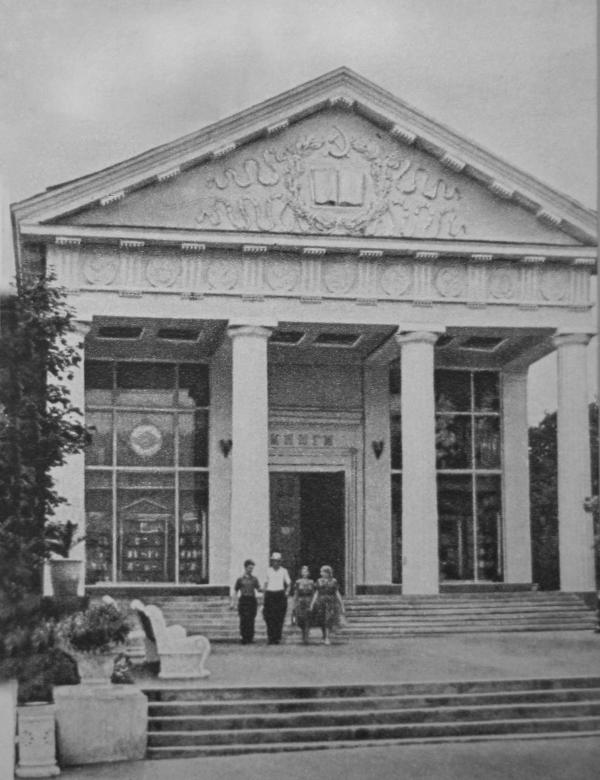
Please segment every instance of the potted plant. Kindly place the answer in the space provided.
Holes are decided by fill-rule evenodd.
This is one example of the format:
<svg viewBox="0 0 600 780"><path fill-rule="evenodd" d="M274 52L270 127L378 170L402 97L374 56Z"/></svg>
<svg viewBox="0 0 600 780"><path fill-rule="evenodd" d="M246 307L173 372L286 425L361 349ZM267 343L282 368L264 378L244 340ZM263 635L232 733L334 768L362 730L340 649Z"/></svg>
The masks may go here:
<svg viewBox="0 0 600 780"><path fill-rule="evenodd" d="M45 526L45 543L47 552L50 556L48 561L54 597L61 600L76 599L83 570L83 560L70 558L70 554L73 547L84 539L76 536L78 525L69 520L63 523L56 521L48 521Z"/></svg>
<svg viewBox="0 0 600 780"><path fill-rule="evenodd" d="M76 660L82 684L109 684L113 671L115 657L124 651L124 644L131 629L128 618L119 608L115 601L110 596L104 596L101 602L92 604L86 609L72 614L62 619L58 624L57 631L63 649Z"/></svg>

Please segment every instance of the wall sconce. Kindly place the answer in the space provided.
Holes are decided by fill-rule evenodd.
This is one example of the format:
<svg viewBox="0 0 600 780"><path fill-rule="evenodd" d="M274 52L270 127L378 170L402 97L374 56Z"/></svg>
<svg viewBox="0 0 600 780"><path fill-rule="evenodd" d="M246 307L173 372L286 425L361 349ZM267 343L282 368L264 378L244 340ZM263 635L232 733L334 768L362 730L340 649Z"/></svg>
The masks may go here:
<svg viewBox="0 0 600 780"><path fill-rule="evenodd" d="M384 439L380 440L372 440L371 444L374 454L378 461L381 456L384 449Z"/></svg>
<svg viewBox="0 0 600 780"><path fill-rule="evenodd" d="M222 453L225 458L227 458L230 451L232 447L232 439L220 439L219 442L219 446Z"/></svg>

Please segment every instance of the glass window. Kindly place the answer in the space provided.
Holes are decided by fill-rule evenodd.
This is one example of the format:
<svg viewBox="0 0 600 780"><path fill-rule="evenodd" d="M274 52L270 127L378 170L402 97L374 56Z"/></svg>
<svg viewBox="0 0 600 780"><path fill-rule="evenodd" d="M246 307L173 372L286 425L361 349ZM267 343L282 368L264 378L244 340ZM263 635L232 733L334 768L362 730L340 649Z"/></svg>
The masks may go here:
<svg viewBox="0 0 600 780"><path fill-rule="evenodd" d="M499 475L478 476L476 478L477 544L477 572L479 580L500 580L502 575L501 566L502 533L501 522L501 487Z"/></svg>
<svg viewBox="0 0 600 780"><path fill-rule="evenodd" d="M207 545L208 489L208 477L207 473L180 472L180 502L179 506L180 518L179 553L179 582L198 583L206 581Z"/></svg>
<svg viewBox="0 0 600 780"><path fill-rule="evenodd" d="M117 363L117 405L134 406L169 407L173 406L175 389L175 368L174 364L138 363Z"/></svg>
<svg viewBox="0 0 600 780"><path fill-rule="evenodd" d="M499 378L497 372L491 372L483 371L474 373L474 403L475 411L490 412L498 412L500 407L499 382Z"/></svg>
<svg viewBox="0 0 600 780"><path fill-rule="evenodd" d="M391 447L391 469L398 470L402 469L402 449L401 426L401 416L395 414L391 416L390 425Z"/></svg>
<svg viewBox="0 0 600 780"><path fill-rule="evenodd" d="M112 580L112 519L113 515L112 496L112 471L91 471L87 476L85 501L86 521L85 539L86 551L86 582L91 583L107 581Z"/></svg>
<svg viewBox="0 0 600 780"><path fill-rule="evenodd" d="M471 409L471 395L470 372L449 370L437 370L435 373L435 395L436 411L441 412L469 412Z"/></svg>
<svg viewBox="0 0 600 780"><path fill-rule="evenodd" d="M114 368L112 363L104 362L86 361L84 367L86 400L86 404L92 406L111 406L113 398Z"/></svg>
<svg viewBox="0 0 600 780"><path fill-rule="evenodd" d="M474 578L473 555L474 531L473 526L472 481L470 475L444 475L438 475L439 553L440 576L442 580L468 580Z"/></svg>
<svg viewBox="0 0 600 780"><path fill-rule="evenodd" d="M126 466L148 467L155 466L174 467L174 415L166 413L136 412L124 412L116 413L117 439L117 466Z"/></svg>
<svg viewBox="0 0 600 780"><path fill-rule="evenodd" d="M402 474L393 474L391 478L392 500L391 499L392 509L392 583L402 583Z"/></svg>
<svg viewBox="0 0 600 780"><path fill-rule="evenodd" d="M208 465L208 410L199 410L192 414L179 413L178 418L179 446L179 466L184 467L204 467Z"/></svg>
<svg viewBox="0 0 600 780"><path fill-rule="evenodd" d="M178 405L185 407L207 407L209 404L209 377L208 366L201 364L184 364L179 367L179 386Z"/></svg>
<svg viewBox="0 0 600 780"><path fill-rule="evenodd" d="M436 415L436 456L438 469L466 469L471 467L471 417L464 415L440 415Z"/></svg>
<svg viewBox="0 0 600 780"><path fill-rule="evenodd" d="M498 416L492 417L476 417L474 421L475 429L475 448L476 468L485 469L496 469L500 467L500 420Z"/></svg>
<svg viewBox="0 0 600 780"><path fill-rule="evenodd" d="M109 412L87 411L85 419L86 426L90 429L91 441L86 445L85 452L85 459L86 465L104 465L109 466L113 465L113 413Z"/></svg>

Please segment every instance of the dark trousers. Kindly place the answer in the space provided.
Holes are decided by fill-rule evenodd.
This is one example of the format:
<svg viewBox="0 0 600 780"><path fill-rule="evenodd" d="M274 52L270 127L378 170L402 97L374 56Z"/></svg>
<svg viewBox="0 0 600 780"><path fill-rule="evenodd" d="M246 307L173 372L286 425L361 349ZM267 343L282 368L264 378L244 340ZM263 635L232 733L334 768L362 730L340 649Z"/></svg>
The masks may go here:
<svg viewBox="0 0 600 780"><path fill-rule="evenodd" d="M267 637L269 643L277 643L281 640L284 621L287 608L287 599L285 591L265 591L264 596L263 616L267 627Z"/></svg>
<svg viewBox="0 0 600 780"><path fill-rule="evenodd" d="M254 637L255 623L255 619L257 611L257 599L253 596L246 596L240 595L238 602L238 607L240 631L241 638L244 643L252 642Z"/></svg>

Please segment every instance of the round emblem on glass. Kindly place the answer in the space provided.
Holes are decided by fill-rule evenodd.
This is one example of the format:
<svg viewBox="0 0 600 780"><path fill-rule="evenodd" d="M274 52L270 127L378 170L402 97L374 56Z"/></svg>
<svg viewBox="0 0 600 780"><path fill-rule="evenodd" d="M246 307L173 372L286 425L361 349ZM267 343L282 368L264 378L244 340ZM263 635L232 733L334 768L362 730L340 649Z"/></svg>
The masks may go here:
<svg viewBox="0 0 600 780"><path fill-rule="evenodd" d="M150 424L142 424L135 427L131 433L129 439L129 443L132 450L141 458L147 458L151 457L160 451L163 443L163 439L161 431L154 425Z"/></svg>

